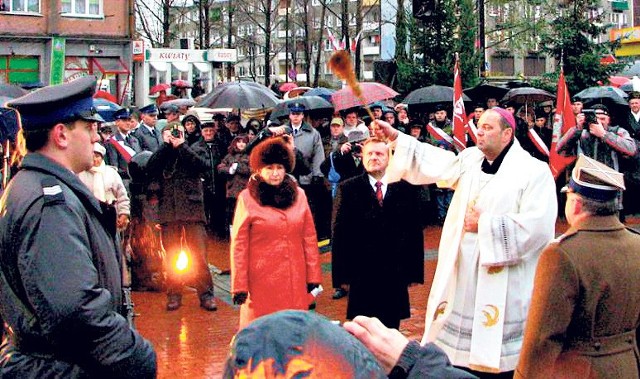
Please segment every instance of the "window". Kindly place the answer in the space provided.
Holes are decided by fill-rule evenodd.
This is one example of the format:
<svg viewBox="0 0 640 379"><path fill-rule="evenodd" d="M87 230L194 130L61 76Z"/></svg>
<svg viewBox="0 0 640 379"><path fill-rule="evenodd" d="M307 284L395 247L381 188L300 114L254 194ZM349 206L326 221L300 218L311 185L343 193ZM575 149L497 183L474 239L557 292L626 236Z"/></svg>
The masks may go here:
<svg viewBox="0 0 640 379"><path fill-rule="evenodd" d="M0 83L15 83L19 84L24 83L35 83L40 81L39 58L36 56L0 56Z"/></svg>
<svg viewBox="0 0 640 379"><path fill-rule="evenodd" d="M61 0L62 8L62 13L64 14L78 16L102 16L103 12L102 5L102 0Z"/></svg>
<svg viewBox="0 0 640 379"><path fill-rule="evenodd" d="M504 54L497 53L491 57L491 73L496 76L513 76L515 71L514 66L514 57Z"/></svg>
<svg viewBox="0 0 640 379"><path fill-rule="evenodd" d="M40 13L40 0L0 0L0 11L8 12L25 13Z"/></svg>
<svg viewBox="0 0 640 379"><path fill-rule="evenodd" d="M546 72L545 67L546 62L545 57L536 55L531 55L526 57L525 56L524 67L524 72L525 76L540 76Z"/></svg>
<svg viewBox="0 0 640 379"><path fill-rule="evenodd" d="M333 46L331 42L327 39L325 39L324 42L324 51L331 51L333 50Z"/></svg>

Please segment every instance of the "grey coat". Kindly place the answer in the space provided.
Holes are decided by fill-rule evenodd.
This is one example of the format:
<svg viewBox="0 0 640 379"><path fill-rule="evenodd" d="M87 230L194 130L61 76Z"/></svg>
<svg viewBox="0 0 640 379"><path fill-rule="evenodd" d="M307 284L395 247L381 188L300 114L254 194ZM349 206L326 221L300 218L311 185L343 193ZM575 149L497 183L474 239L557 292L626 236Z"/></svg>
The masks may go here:
<svg viewBox="0 0 640 379"><path fill-rule="evenodd" d="M8 326L9 338L0 351L0 378L94 377L151 378L156 376L156 357L151 345L129 326L126 319L119 313L122 304L121 277L118 248L115 243L115 213L99 203L89 191L73 173L41 154L29 153L24 159L21 170L13 179L2 197L0 223L0 314Z"/></svg>
<svg viewBox="0 0 640 379"><path fill-rule="evenodd" d="M302 185L307 185L311 183L312 177L323 177L320 167L325 159L324 153L324 149L321 136L317 130L307 123L303 121L300 131L297 135L294 135L294 144L297 150L301 152L304 159L311 171L311 173L307 175L301 175L298 182Z"/></svg>
<svg viewBox="0 0 640 379"><path fill-rule="evenodd" d="M149 151L154 152L158 150L163 143L161 133L157 129L153 128L155 134L151 133L145 125L141 123L139 127L132 132L132 135L138 140L141 151Z"/></svg>

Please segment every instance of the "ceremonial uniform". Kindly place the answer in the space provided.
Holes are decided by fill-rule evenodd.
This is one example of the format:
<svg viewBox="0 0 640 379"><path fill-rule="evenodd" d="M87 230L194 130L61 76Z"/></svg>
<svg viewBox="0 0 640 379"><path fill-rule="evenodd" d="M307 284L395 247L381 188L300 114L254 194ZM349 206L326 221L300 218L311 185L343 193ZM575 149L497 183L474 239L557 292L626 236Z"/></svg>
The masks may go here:
<svg viewBox="0 0 640 379"><path fill-rule="evenodd" d="M49 148L27 153L20 171L11 181L0 202L0 313L7 326L7 337L0 352L0 374L1 378L50 377L78 378L82 377L153 378L156 374L156 357L151 345L130 327L121 313L122 301L121 275L118 250L115 240L115 213L112 208L100 203L69 168L47 156L53 149L78 163L77 157L59 147L56 141L49 139L45 144ZM47 87L9 103L20 112L24 129L30 132L67 133L67 144L83 154L82 166L91 166L91 139L97 138L94 125L90 131L84 127L96 121L92 114L92 95L95 90L95 78L87 77L63 85ZM74 128L65 127L62 122L74 122ZM27 134L27 146L31 143Z"/></svg>
<svg viewBox="0 0 640 379"><path fill-rule="evenodd" d="M637 378L639 359L635 336L640 317L640 292L637 287L640 282L640 236L637 232L625 229L614 214L601 216L591 214L575 220L568 215L571 225L568 231L558 239L549 244L542 253L537 267L530 310L528 316L524 343L516 374L517 378L546 378L561 377L592 378ZM576 170L583 168L586 158L580 157L577 161L569 188L580 196L592 199L602 194L604 182L618 175L622 183L622 175L606 167L603 175L591 170L585 180L576 186ZM610 190L610 199L615 209L615 192ZM567 199L567 209L571 209L574 199ZM593 180L599 176L605 179L597 183Z"/></svg>

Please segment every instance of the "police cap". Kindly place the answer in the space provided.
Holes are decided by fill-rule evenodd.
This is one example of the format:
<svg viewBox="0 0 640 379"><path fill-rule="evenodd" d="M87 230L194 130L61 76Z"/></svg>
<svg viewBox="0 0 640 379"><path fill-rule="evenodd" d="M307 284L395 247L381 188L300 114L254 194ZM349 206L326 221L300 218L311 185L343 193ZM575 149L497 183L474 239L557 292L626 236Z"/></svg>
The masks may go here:
<svg viewBox="0 0 640 379"><path fill-rule="evenodd" d="M67 83L44 87L6 103L8 107L17 110L20 115L23 129L27 131L34 130L48 129L58 123L70 122L81 119L87 121L104 122L93 105L93 97L96 86L96 78L92 76L86 76Z"/></svg>
<svg viewBox="0 0 640 379"><path fill-rule="evenodd" d="M305 112L306 108L304 104L300 102L295 102L288 104L289 111L292 112Z"/></svg>
<svg viewBox="0 0 640 379"><path fill-rule="evenodd" d="M157 106L154 104L149 104L139 109L139 112L142 114L158 114L159 112Z"/></svg>
<svg viewBox="0 0 640 379"><path fill-rule="evenodd" d="M130 111L126 108L122 108L114 112L113 116L115 120L129 120L131 119L131 115Z"/></svg>

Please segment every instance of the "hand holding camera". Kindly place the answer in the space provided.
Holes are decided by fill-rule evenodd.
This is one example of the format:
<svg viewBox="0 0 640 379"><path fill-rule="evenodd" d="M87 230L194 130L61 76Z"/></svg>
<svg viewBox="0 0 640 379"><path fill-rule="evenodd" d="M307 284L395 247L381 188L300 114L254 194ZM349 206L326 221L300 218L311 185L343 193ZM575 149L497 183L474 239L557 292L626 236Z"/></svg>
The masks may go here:
<svg viewBox="0 0 640 379"><path fill-rule="evenodd" d="M169 141L175 149L176 148L181 145L185 142L184 133L184 131L180 129L180 126L175 125L177 126L172 127L169 139Z"/></svg>

